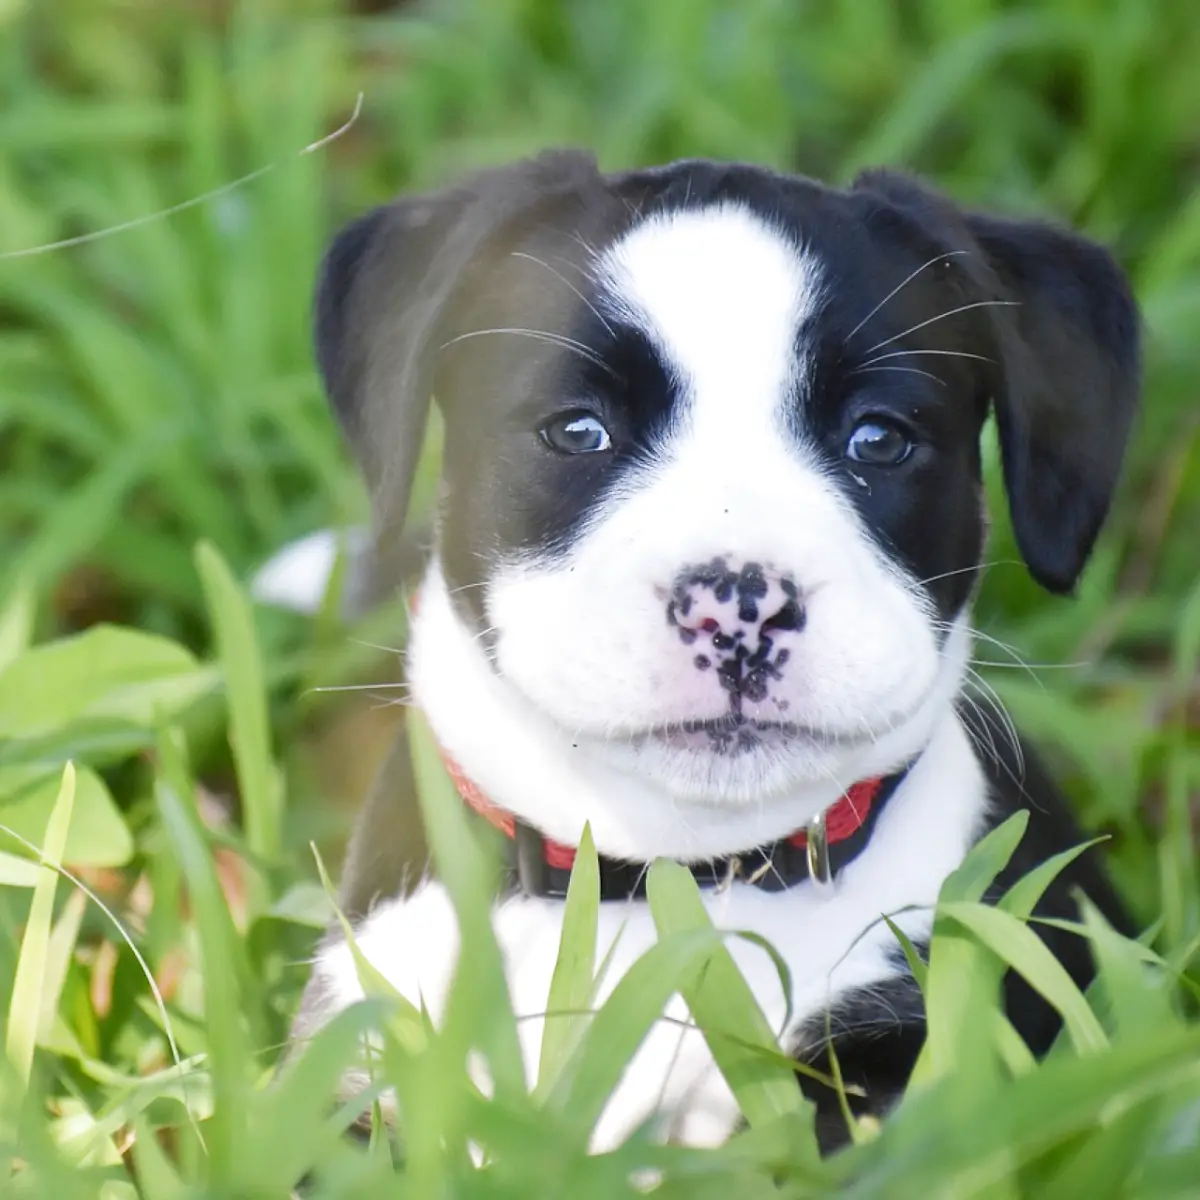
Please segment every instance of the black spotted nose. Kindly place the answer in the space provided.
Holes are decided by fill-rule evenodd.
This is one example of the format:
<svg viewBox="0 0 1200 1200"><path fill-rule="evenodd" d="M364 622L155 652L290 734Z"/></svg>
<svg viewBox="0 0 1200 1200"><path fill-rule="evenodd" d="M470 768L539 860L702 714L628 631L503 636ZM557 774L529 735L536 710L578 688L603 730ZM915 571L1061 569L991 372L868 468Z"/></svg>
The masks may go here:
<svg viewBox="0 0 1200 1200"><path fill-rule="evenodd" d="M735 712L743 699L758 701L766 699L774 681L780 680L791 653L786 643L804 629L805 613L799 589L790 575L771 571L758 562L734 563L720 556L706 563L686 566L679 574L667 605L667 619L685 645L692 648L694 666L700 670L714 669L723 688L730 693Z"/></svg>
<svg viewBox="0 0 1200 1200"><path fill-rule="evenodd" d="M804 624L804 610L797 585L789 575L767 571L760 563L732 564L722 556L705 563L687 566L679 573L667 609L668 621L684 632L707 636L719 642L726 640L757 640L762 636L801 631Z"/></svg>

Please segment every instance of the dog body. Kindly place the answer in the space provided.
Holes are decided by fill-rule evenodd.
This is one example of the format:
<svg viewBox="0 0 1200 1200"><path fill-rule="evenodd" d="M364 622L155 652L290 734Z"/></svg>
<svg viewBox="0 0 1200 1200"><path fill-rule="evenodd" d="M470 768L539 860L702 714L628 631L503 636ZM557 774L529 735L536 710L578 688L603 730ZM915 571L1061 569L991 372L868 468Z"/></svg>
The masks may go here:
<svg viewBox="0 0 1200 1200"><path fill-rule="evenodd" d="M820 1062L831 1032L844 1073L868 1092L862 1110L880 1112L901 1092L924 1033L920 996L883 914L924 945L939 888L978 836L1019 807L1031 810L1031 830L1009 871L1017 873L1078 840L1058 801L995 708L970 697L971 603L986 534L979 433L994 411L1015 532L1033 576L1055 592L1073 587L1109 506L1137 394L1137 321L1125 282L1104 250L1053 227L966 214L908 178L874 171L843 192L758 168L698 162L605 177L585 155L552 154L374 212L343 231L327 258L316 306L318 355L333 404L372 488L380 553L395 553L431 394L444 412L446 435L437 542L410 631L407 670L413 696L460 779L538 858L497 901L493 917L518 1015L543 1013L560 937L562 901L537 881L587 825L604 860L637 868L659 857L723 867L703 896L716 925L767 937L790 967L790 997L762 949L730 943L767 1017L795 1057ZM411 775L401 746L368 804L348 854L343 895L361 950L403 994L438 1017L457 960L454 914L414 835ZM700 1144L724 1140L738 1121L735 1102L678 1000L642 1046L594 1135L597 1149L615 1144L650 1117L665 1135ZM333 934L321 948L295 1032L301 1037L362 996L348 948ZM601 903L599 959L614 949L606 990L655 939L646 902L634 885ZM1071 915L1068 887L1081 883L1120 925L1119 907L1095 868L1080 861L1048 893L1042 911ZM1013 980L1009 1013L1036 1053L1047 1048L1056 1023L1044 1004ZM831 1095L816 1095L824 1145L846 1136ZM1082 948L1051 932L1052 948L1079 979L1091 969ZM531 1077L540 1051L540 1021L520 1025ZM756 876L737 869L753 853L762 859Z"/></svg>

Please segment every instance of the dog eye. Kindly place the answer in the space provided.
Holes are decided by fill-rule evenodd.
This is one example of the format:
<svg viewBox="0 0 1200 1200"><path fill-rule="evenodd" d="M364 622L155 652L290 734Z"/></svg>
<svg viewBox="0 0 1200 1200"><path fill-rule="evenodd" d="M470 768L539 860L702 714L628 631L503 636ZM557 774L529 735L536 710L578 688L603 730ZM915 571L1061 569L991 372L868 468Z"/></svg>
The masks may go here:
<svg viewBox="0 0 1200 1200"><path fill-rule="evenodd" d="M880 419L872 419L861 422L851 433L846 449L846 454L850 459L867 465L882 466L894 466L904 461L912 451L913 444L909 436L897 426Z"/></svg>
<svg viewBox="0 0 1200 1200"><path fill-rule="evenodd" d="M558 418L550 422L541 429L541 438L552 448L564 454L585 454L603 452L611 449L611 437L599 419L589 414L574 413Z"/></svg>

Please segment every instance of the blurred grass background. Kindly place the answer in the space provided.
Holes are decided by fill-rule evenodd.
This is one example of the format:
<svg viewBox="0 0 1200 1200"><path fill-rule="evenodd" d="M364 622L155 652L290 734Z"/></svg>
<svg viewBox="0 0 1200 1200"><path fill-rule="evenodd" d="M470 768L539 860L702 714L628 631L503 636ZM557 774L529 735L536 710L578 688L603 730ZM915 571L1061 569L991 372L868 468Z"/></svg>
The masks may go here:
<svg viewBox="0 0 1200 1200"><path fill-rule="evenodd" d="M167 635L208 657L209 626L192 547L209 539L243 579L293 536L362 519L366 504L318 390L309 341L309 302L317 259L337 223L394 193L554 144L585 144L611 169L695 154L753 160L841 182L870 163L920 170L962 202L1064 219L1109 243L1132 275L1147 321L1146 399L1124 484L1103 542L1076 601L1040 595L1017 561L994 468L990 477L996 526L979 611L982 671L1073 793L1087 829L1108 832L1121 885L1146 922L1161 916L1176 949L1200 933L1192 824L1200 797L1200 686L1189 665L1200 594L1200 27L1192 0L860 0L839 4L799 0L447 0L422 4L309 0L0 0L0 590L33 585L41 640L112 621ZM384 617L364 632L260 611L273 731L288 765L284 852L291 877L311 874L305 846L314 835L335 846L396 717L369 695L314 693L311 684L392 679L396 665L364 643L400 644L403 623ZM236 811L236 782L217 704L190 719L192 765L216 805ZM145 855L155 835L138 762L108 762L104 774ZM185 210L94 241L35 254L37 248L145 217L271 165L275 169ZM308 156L298 152L347 121L361 92L363 113L346 135Z"/></svg>
<svg viewBox="0 0 1200 1200"><path fill-rule="evenodd" d="M1146 401L1120 499L1078 603L1041 596L1015 560L1000 493L993 487L996 528L979 623L1035 668L1016 670L1015 656L987 644L988 676L1079 797L1087 824L1113 831L1124 885L1146 915L1157 910L1162 880L1158 836L1172 818L1162 772L1172 728L1188 726L1187 792L1197 792L1198 689L1169 678L1178 612L1198 586L1200 508L1200 337L1200 28L1189 0L1067 0L1039 4L976 0L857 0L853 3L461 0L419 4L191 0L5 0L0 6L0 418L0 584L35 580L42 637L112 619L178 638L202 652L206 635L191 547L208 537L244 576L294 535L363 516L364 500L320 395L311 360L308 314L315 264L335 224L400 190L438 183L459 170L563 143L590 145L612 169L692 154L749 159L841 181L866 164L897 164L926 173L962 202L1066 219L1111 244L1134 278L1149 327ZM373 747L391 714L363 696L331 708L299 683L386 676L355 641L264 615L277 721L296 751L297 847L328 818L328 794L352 806L363 781L327 768L371 757L323 737L340 710L336 734ZM133 220L220 187L274 162L277 169L198 206L97 241L29 256L21 252ZM363 115L341 139L306 157L297 152L344 123L362 92ZM206 742L198 766L211 780L225 777L222 742Z"/></svg>

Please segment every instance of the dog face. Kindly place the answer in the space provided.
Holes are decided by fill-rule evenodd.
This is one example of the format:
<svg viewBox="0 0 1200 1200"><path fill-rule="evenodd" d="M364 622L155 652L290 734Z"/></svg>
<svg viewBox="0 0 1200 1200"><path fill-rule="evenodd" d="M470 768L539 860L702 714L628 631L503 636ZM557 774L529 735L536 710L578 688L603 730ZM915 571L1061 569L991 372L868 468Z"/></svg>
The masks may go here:
<svg viewBox="0 0 1200 1200"><path fill-rule="evenodd" d="M978 437L991 405L996 413L1015 529L1034 576L1055 591L1073 586L1108 507L1137 393L1137 322L1125 283L1104 250L1049 227L968 216L907 178L872 172L845 192L754 168L694 162L605 178L582 156L556 154L483 176L460 189L383 208L344 231L328 257L318 300L318 351L330 394L373 487L382 538L393 537L402 515L430 392L447 420L438 559L464 633L484 647L494 673L570 743L690 801L742 806L815 780L849 781L914 755L958 689L965 658L965 617L985 534Z"/></svg>

